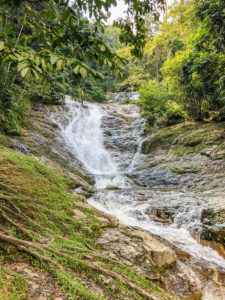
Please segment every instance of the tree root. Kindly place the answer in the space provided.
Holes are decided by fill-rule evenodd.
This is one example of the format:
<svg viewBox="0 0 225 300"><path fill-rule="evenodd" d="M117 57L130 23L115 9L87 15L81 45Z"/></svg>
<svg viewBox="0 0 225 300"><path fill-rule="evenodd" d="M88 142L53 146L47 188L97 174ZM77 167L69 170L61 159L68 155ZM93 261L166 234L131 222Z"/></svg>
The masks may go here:
<svg viewBox="0 0 225 300"><path fill-rule="evenodd" d="M112 271L110 271L94 264L88 264L89 268L90 268L97 271L104 273L107 275L119 280L120 281L124 284L128 286L138 293L138 294L147 299L158 300L162 299L158 297L153 294L151 294L147 292L141 288L135 285L131 282L125 279L125 278L118 274Z"/></svg>
<svg viewBox="0 0 225 300"><path fill-rule="evenodd" d="M1 233L0 234L0 239L5 242L12 244L21 250L28 253L37 258L42 262L44 261L56 265L61 268L61 266L56 262L52 259L48 257L44 256L41 255L26 247L32 247L42 251L43 253L43 251L42 247L39 246L32 242L30 242L15 238L5 234Z"/></svg>
<svg viewBox="0 0 225 300"><path fill-rule="evenodd" d="M20 231L28 237L32 239L33 239L32 237L23 227L16 223L4 214L4 212L0 207L0 212L3 219L4 219L9 223L20 230Z"/></svg>
<svg viewBox="0 0 225 300"><path fill-rule="evenodd" d="M83 252L90 251L92 256L98 258L103 259L115 264L115 263L119 264L123 264L119 261L118 261L115 259L110 258L101 253L102 254L98 254L97 251L93 250L95 251L89 249L89 250L83 248L72 246L67 245L63 245L62 247L67 249L72 250Z"/></svg>
<svg viewBox="0 0 225 300"><path fill-rule="evenodd" d="M14 211L10 209L6 206L5 205L1 205L1 208L6 211L10 214L24 221L29 224L31 224L36 227L40 228L46 231L47 231L52 234L53 232L48 228L42 226L36 222L34 221L33 220L22 213L21 214L17 213Z"/></svg>
<svg viewBox="0 0 225 300"><path fill-rule="evenodd" d="M46 250L52 253L65 258L69 258L72 256L67 254L66 254L50 248L50 247L43 245L39 245L36 243L19 239L2 233L0 233L0 239L5 242L12 244L18 248L18 249L28 253L37 258L42 262L44 261L45 262L53 264L60 268L64 268L61 265L54 260L46 256L40 254L34 251L29 249L29 247L36 249L43 252ZM160 298L147 292L141 288L137 286L131 282L127 280L122 276L112 271L110 271L102 267L95 264L87 263L87 267L90 269L103 273L120 281L131 288L136 292L143 297L147 299L158 300L162 298ZM78 261L82 263L82 262L79 258Z"/></svg>
<svg viewBox="0 0 225 300"><path fill-rule="evenodd" d="M17 213L21 214L22 213L20 209L12 202L13 197L6 196L2 197L4 196L0 196L0 199L5 201L9 202L12 207L17 211Z"/></svg>
<svg viewBox="0 0 225 300"><path fill-rule="evenodd" d="M62 268L62 266L55 261L48 257L44 256L41 255L36 252L26 248L26 247L19 245L14 245L20 250L26 252L30 254L36 258L38 258L42 263L45 262L50 263L55 265L59 268Z"/></svg>
<svg viewBox="0 0 225 300"><path fill-rule="evenodd" d="M88 249L94 252L96 252L96 250L89 245L85 240L84 243Z"/></svg>

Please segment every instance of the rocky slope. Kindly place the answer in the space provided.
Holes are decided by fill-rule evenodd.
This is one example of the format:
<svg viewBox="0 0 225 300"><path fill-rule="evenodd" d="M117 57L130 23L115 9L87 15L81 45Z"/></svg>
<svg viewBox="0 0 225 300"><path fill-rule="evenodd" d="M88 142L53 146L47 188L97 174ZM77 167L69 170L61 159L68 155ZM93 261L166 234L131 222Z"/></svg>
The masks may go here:
<svg viewBox="0 0 225 300"><path fill-rule="evenodd" d="M182 188L186 193L189 191L196 191L200 192L202 196L206 198L207 205L206 209L202 212L201 220L204 226L201 237L206 240L217 241L221 243L225 246L225 183L225 123L187 123L160 130L149 139L145 140L142 145L142 153L147 154L147 161L143 166L141 171L137 170L133 177L136 182L140 184L151 186L157 185L163 188ZM168 215L173 215L173 208L166 208ZM220 252L225 258L225 251L221 248ZM163 212L158 213L163 215Z"/></svg>
<svg viewBox="0 0 225 300"><path fill-rule="evenodd" d="M42 247L47 246L36 251L40 255L49 257L61 265L62 269L39 260L19 246L11 244L2 238L1 242L0 297L4 299L153 299L225 299L225 292L223 286L225 275L209 265L205 265L164 239L140 229L120 224L117 218L97 210L86 202L86 198L92 191L92 180L85 172L83 167L64 145L59 129L51 119L49 112L58 108L48 108L35 105L30 112L29 122L23 132L22 137L10 138L1 135L0 160L1 186L1 217L1 233L27 241L31 241ZM131 177L140 185L157 185L163 188L182 186L189 189L201 186L202 192L208 191L215 194L211 199L212 210L207 210L202 217L206 224L205 238L212 239L207 233L215 231L214 239L222 241L224 236L222 227L222 239L215 229L217 225L224 222L224 206L222 201L224 176L223 147L223 124L186 124L181 126L161 130L142 143L140 149L146 154L142 157L141 151L139 159L145 157L139 170L135 169ZM160 201L150 213L160 222L173 220L173 208L162 209ZM125 115L124 110L120 111L120 121L113 125L125 129L120 125L133 126L139 112L135 112L131 124L129 116L133 107L129 106ZM124 165L129 165L130 145L114 136L118 147L122 147L121 151ZM108 139L107 147L112 149L115 144ZM115 119L108 120L104 122L110 126ZM124 138L131 139L124 131ZM110 132L106 130L104 135L109 136ZM9 220L3 217L8 212ZM113 113L118 116L118 108ZM172 216L168 219L164 216L169 214ZM13 216L14 223L10 222ZM27 248L34 251L32 247ZM28 219L24 219L24 214Z"/></svg>

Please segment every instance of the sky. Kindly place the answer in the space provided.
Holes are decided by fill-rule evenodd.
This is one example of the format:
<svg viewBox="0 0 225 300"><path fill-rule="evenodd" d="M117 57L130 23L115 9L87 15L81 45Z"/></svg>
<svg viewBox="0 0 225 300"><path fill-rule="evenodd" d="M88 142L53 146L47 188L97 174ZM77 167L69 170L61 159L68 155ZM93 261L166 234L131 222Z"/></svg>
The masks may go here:
<svg viewBox="0 0 225 300"><path fill-rule="evenodd" d="M107 22L108 24L112 24L114 20L115 20L124 16L125 15L124 12L126 10L126 6L123 0L119 0L117 1L117 5L115 8L114 5L111 9L111 16ZM170 5L171 5L174 0L167 0L168 7Z"/></svg>
<svg viewBox="0 0 225 300"><path fill-rule="evenodd" d="M110 12L111 10L111 17L107 20L107 24L111 25L113 22L115 20L119 18L123 18L125 15L124 11L126 10L126 6L124 2L124 0L117 0L117 6L112 6ZM174 0L167 0L168 7L170 5L175 1ZM74 1L75 0L70 0L71 5Z"/></svg>

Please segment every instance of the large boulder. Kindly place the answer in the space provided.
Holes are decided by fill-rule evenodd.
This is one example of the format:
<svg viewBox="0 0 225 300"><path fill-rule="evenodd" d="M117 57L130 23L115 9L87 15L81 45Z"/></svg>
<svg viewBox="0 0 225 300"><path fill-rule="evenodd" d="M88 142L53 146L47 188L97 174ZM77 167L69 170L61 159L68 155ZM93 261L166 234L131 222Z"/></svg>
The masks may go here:
<svg viewBox="0 0 225 300"><path fill-rule="evenodd" d="M142 242L142 247L147 253L151 258L154 263L157 267L161 267L164 265L168 265L174 263L176 260L176 255L174 251L155 239L151 235L146 232L142 231L137 231L136 230L135 235L141 238Z"/></svg>
<svg viewBox="0 0 225 300"><path fill-rule="evenodd" d="M104 232L102 236L98 239L98 243L100 244L102 248L104 253L114 258L121 260L128 265L142 265L146 267L154 264L155 266L160 267L165 265L169 265L176 262L176 256L175 252L154 238L148 233L143 231L132 229L124 228L120 229L116 228L110 228Z"/></svg>

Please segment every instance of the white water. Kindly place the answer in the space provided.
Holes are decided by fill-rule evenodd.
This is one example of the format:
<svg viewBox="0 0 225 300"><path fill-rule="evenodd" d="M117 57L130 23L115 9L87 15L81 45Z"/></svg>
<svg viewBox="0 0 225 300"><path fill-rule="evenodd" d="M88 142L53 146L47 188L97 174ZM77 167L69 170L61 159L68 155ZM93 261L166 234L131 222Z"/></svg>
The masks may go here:
<svg viewBox="0 0 225 300"><path fill-rule="evenodd" d="M147 201L143 203L132 199L132 195L127 191L124 193L116 193L113 191L108 191L104 193L100 192L88 200L89 204L90 204L98 209L110 214L117 216L122 223L129 226L136 226L158 235L166 239L186 252L198 259L207 261L212 267L215 265L221 268L225 271L225 261L218 253L218 252L209 247L204 247L198 243L198 241L193 238L189 230L193 230L198 231L201 223L200 218L202 210L202 207L197 206L181 208L174 220L173 224L169 225L161 224L153 221L150 216L146 214L146 210L151 204ZM182 197L178 192L178 195L173 195ZM159 192L155 194L158 196Z"/></svg>
<svg viewBox="0 0 225 300"><path fill-rule="evenodd" d="M82 104L75 102L69 98L66 98L66 103L70 117L70 121L68 125L64 130L64 135L67 141L69 142L77 157L85 166L90 173L98 175L108 174L113 175L118 171L108 151L104 147L103 143L103 139L101 127L101 120L102 116L101 107L87 103L83 106Z"/></svg>
<svg viewBox="0 0 225 300"><path fill-rule="evenodd" d="M88 103L82 104L74 101L69 97L67 97L64 109L66 113L66 122L60 122L59 118L53 116L54 120L60 126L65 143L76 156L84 165L88 171L95 176L95 187L100 190L87 202L98 208L118 217L122 223L133 226L137 226L163 237L176 245L188 253L199 259L204 260L211 264L219 266L225 270L225 260L215 251L209 247L202 247L191 235L190 230L198 232L201 228L200 216L204 205L199 205L200 202L205 203L197 195L191 195L187 196L180 192L171 192L168 194L158 191L151 191L149 195L147 190L141 193L148 196L147 201L139 201L137 194L137 187L130 183L124 174L127 170L120 170L116 164L110 152L105 149L104 144L102 125L102 117L108 113L102 109L100 105ZM180 208L174 219L174 223L171 225L154 222L146 212L147 209L153 205L158 198L162 201L180 201ZM130 164L129 170L131 173L133 169L140 152L140 146L141 138L136 142L140 145ZM110 187L116 187L121 189L118 191L106 190ZM188 205L183 205L183 199L186 199Z"/></svg>
<svg viewBox="0 0 225 300"><path fill-rule="evenodd" d="M103 137L101 126L101 122L104 112L100 105L93 104L86 102L82 103L74 101L70 96L66 96L64 109L66 113L67 122L64 124L60 123L60 117L52 115L52 119L58 124L61 129L62 135L69 148L84 165L89 173L95 176L95 187L98 189L103 189L107 187L117 187L126 188L130 186L130 184L119 171L109 152L104 148Z"/></svg>

